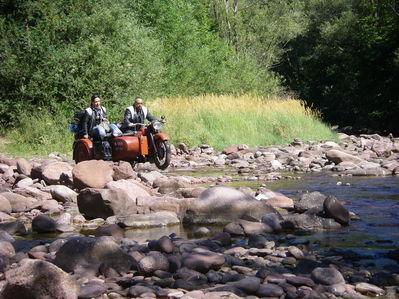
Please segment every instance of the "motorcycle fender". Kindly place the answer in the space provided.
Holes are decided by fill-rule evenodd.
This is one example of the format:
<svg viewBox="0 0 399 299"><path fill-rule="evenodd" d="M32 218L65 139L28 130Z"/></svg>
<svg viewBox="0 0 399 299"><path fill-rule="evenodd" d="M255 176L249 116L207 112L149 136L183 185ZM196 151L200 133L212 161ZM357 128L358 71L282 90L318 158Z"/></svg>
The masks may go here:
<svg viewBox="0 0 399 299"><path fill-rule="evenodd" d="M92 159L93 153L93 142L89 139L83 138L76 141L74 147L73 155L73 159L76 161L82 161Z"/></svg>
<svg viewBox="0 0 399 299"><path fill-rule="evenodd" d="M166 134L162 132L158 133L154 135L154 139L157 140L167 141L169 138L170 137Z"/></svg>
<svg viewBox="0 0 399 299"><path fill-rule="evenodd" d="M146 154L147 156L149 152L148 149L148 141L146 136L140 136L139 139L140 155L146 156Z"/></svg>

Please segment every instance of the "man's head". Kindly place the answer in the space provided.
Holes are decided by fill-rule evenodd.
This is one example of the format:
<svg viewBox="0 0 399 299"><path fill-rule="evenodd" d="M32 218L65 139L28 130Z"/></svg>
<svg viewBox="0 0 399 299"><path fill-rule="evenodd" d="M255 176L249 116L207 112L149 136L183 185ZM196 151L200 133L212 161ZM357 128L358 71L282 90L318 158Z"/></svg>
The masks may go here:
<svg viewBox="0 0 399 299"><path fill-rule="evenodd" d="M95 94L93 94L91 98L91 106L94 107L100 107L100 99L99 95Z"/></svg>
<svg viewBox="0 0 399 299"><path fill-rule="evenodd" d="M142 98L138 97L136 97L134 101L134 104L133 105L136 111L140 111L142 110L143 102Z"/></svg>

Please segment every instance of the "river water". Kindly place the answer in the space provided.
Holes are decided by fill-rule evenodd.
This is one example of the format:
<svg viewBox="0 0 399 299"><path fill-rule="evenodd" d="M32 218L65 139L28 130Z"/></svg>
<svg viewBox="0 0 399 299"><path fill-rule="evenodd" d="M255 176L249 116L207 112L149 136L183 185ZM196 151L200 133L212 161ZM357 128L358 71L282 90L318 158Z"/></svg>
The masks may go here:
<svg viewBox="0 0 399 299"><path fill-rule="evenodd" d="M370 258L375 264L376 258L379 262L379 266L393 262L379 257L390 250L399 248L399 177L363 177L337 176L319 173L314 175L302 174L300 179L290 180L285 179L281 180L264 182L254 181L240 181L229 184L235 187L244 186L250 187L256 190L261 184L265 184L267 188L279 192L294 199L299 199L305 191L316 191L335 196L346 204L347 209L353 212L358 216L360 220L351 220L350 225L337 230L317 232L302 236L297 236L297 241L303 239L309 242L309 246L319 250L335 248L340 249L348 249L358 252L366 258ZM134 229L126 231L126 237L141 241L149 239L156 239L164 235L168 235L172 233L184 238L192 238L195 227L186 228L181 225L168 227L145 229ZM27 249L32 246L55 238L58 236L45 236L35 235L19 241L15 244L20 250ZM183 173L187 175L200 176L206 172L199 172ZM209 227L214 232L222 231L223 226ZM213 172L207 172L206 175L221 175L220 170ZM91 233L85 232L86 235Z"/></svg>

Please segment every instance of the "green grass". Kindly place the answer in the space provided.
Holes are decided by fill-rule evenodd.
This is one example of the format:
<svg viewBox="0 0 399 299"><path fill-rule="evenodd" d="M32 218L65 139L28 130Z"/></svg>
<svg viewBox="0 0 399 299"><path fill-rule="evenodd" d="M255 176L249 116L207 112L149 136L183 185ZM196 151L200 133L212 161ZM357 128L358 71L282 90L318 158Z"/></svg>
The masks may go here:
<svg viewBox="0 0 399 299"><path fill-rule="evenodd" d="M305 141L336 140L336 136L326 124L322 123L317 112L305 107L301 101L289 98L262 98L251 96L219 96L208 95L194 98L162 98L146 103L153 115L159 117L163 114L166 116L167 123L163 129L170 137L171 143L176 144L182 142L186 143L189 147L201 144L208 144L220 151L229 146L245 143L250 146L263 145L278 145L291 142L294 138L298 137ZM0 144L0 151L12 156L30 157L35 156L45 156L52 152L58 152L63 156L71 156L73 136L68 129L69 121L75 111L59 108L57 112L39 111L32 115L23 115L18 128L8 132L2 131L3 140ZM118 107L107 107L107 102L102 102L108 109L109 121L114 122L122 118L126 103Z"/></svg>

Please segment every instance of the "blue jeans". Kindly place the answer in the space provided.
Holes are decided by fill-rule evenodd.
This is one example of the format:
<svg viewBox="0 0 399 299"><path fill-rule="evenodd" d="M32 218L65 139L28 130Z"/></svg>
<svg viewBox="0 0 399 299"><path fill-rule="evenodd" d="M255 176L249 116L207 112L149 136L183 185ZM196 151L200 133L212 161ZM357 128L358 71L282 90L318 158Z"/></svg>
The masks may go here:
<svg viewBox="0 0 399 299"><path fill-rule="evenodd" d="M102 126L98 125L92 129L92 134L93 138L100 139L101 139L106 136L106 132L104 128ZM122 133L118 127L114 124L109 124L109 127L113 136L121 136L122 134Z"/></svg>

